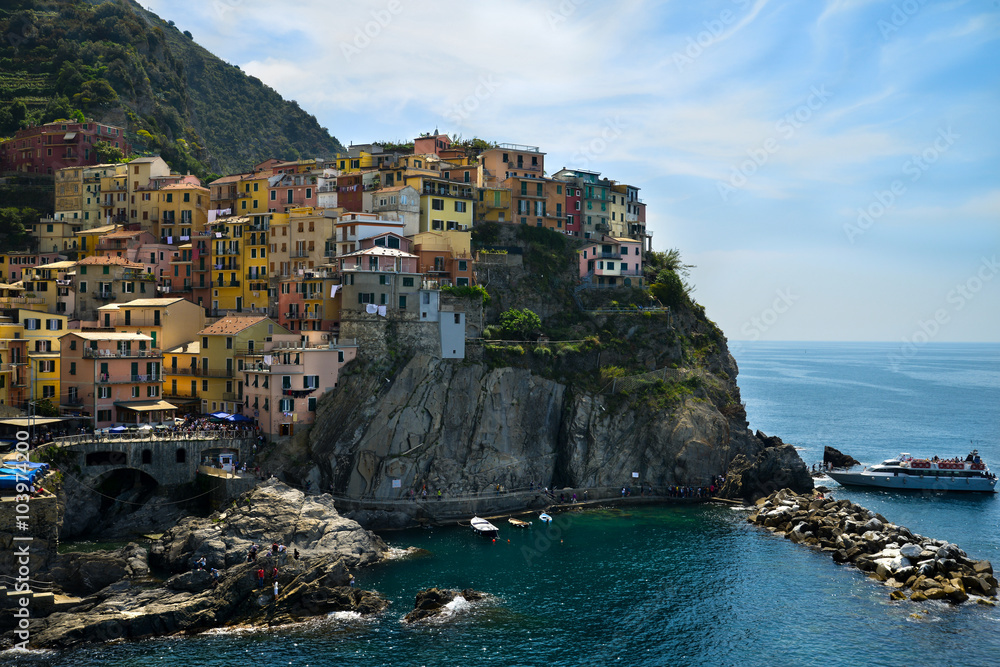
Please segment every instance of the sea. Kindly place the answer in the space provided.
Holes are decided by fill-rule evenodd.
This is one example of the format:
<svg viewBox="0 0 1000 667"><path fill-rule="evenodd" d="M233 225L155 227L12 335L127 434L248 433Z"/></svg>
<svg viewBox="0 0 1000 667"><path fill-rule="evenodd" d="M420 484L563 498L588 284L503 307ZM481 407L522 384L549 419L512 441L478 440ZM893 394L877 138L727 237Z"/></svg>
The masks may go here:
<svg viewBox="0 0 1000 667"><path fill-rule="evenodd" d="M356 665L744 665L996 665L1000 660L1000 608L970 604L889 602L889 589L827 556L746 524L747 510L720 504L612 508L556 515L554 523L519 530L502 523L498 541L478 539L468 528L454 527L384 533L393 548L419 547L422 553L356 572L359 586L382 592L393 604L374 619L338 614L295 626L251 631L229 631L54 652L0 655L0 660L20 664L89 666ZM732 344L740 369L739 382L751 427L795 445L806 463L819 462L827 444L870 465L905 451L917 456L965 456L974 447L995 470L1000 469L1000 344L930 344L902 351L894 344L757 342ZM920 534L955 542L973 557L989 559L1000 568L1000 500L997 496L852 490L828 481L833 497L851 499ZM409 627L401 622L419 590L430 587L471 588L488 593L485 602L455 604L445 620Z"/></svg>

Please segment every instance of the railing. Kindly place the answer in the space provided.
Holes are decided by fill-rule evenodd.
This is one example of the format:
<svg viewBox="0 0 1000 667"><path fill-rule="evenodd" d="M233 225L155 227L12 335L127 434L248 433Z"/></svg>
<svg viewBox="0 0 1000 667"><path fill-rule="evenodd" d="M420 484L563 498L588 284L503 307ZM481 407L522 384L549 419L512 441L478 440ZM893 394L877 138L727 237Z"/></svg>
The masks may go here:
<svg viewBox="0 0 1000 667"><path fill-rule="evenodd" d="M18 304L44 304L46 299L34 297L0 297L0 306L4 306Z"/></svg>
<svg viewBox="0 0 1000 667"><path fill-rule="evenodd" d="M227 401L243 401L243 395L235 392L223 392L222 396L222 400Z"/></svg>
<svg viewBox="0 0 1000 667"><path fill-rule="evenodd" d="M103 359L108 358L142 358L161 357L162 353L160 349L137 350L105 349L101 349L83 348L83 358Z"/></svg>
<svg viewBox="0 0 1000 667"><path fill-rule="evenodd" d="M237 256L241 254L239 249L228 248L217 249L212 250L212 256Z"/></svg>
<svg viewBox="0 0 1000 667"><path fill-rule="evenodd" d="M97 382L105 384L151 382L161 382L163 378L161 375L153 373L154 374L131 374L121 375L99 374Z"/></svg>
<svg viewBox="0 0 1000 667"><path fill-rule="evenodd" d="M252 431L243 429L233 430L203 430L193 431L162 429L136 430L119 433L106 433L63 436L54 438L49 444L57 446L69 446L73 445L125 441L166 441L223 440L246 441L255 440L256 434Z"/></svg>
<svg viewBox="0 0 1000 667"><path fill-rule="evenodd" d="M113 292L105 292L101 291L103 292L98 292L94 294L94 298L98 300L115 300L117 295Z"/></svg>
<svg viewBox="0 0 1000 667"><path fill-rule="evenodd" d="M190 398L195 399L199 398L200 394L197 390L182 390L178 389L176 390L164 388L163 392L164 398Z"/></svg>
<svg viewBox="0 0 1000 667"><path fill-rule="evenodd" d="M310 256L309 252L305 250L301 251L297 250L289 254L289 257L293 259L306 258Z"/></svg>

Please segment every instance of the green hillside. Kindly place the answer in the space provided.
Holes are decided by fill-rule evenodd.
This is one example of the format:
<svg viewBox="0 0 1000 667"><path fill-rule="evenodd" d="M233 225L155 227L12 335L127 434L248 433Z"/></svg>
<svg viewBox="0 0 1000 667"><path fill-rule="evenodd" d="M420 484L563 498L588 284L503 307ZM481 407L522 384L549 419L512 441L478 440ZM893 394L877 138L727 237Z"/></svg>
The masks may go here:
<svg viewBox="0 0 1000 667"><path fill-rule="evenodd" d="M315 118L259 81L214 56L172 25L129 0L110 0L100 3L79 0L6 0L0 7L0 136L9 136L23 124L80 116L126 127L128 137L139 152L160 153L175 170L206 176L241 171L266 158L328 157L344 148Z"/></svg>

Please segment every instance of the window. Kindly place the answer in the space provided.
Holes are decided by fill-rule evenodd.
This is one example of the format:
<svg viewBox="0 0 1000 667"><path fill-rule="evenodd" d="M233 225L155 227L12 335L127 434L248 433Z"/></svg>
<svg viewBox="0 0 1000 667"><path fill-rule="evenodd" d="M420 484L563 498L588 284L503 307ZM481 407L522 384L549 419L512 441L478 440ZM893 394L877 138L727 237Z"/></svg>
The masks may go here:
<svg viewBox="0 0 1000 667"><path fill-rule="evenodd" d="M97 398L102 399L110 398L111 394L111 390L110 386L97 386Z"/></svg>
<svg viewBox="0 0 1000 667"><path fill-rule="evenodd" d="M294 399L281 399L279 403L279 410L284 413L294 412Z"/></svg>
<svg viewBox="0 0 1000 667"><path fill-rule="evenodd" d="M24 330L39 330L41 321L42 320L34 318L24 319Z"/></svg>
<svg viewBox="0 0 1000 667"><path fill-rule="evenodd" d="M405 295L400 295L399 298L399 309L404 310L406 309L407 305L407 296Z"/></svg>
<svg viewBox="0 0 1000 667"><path fill-rule="evenodd" d="M304 389L314 389L318 388L319 384L319 376L314 375L310 376L303 376L303 383Z"/></svg>
<svg viewBox="0 0 1000 667"><path fill-rule="evenodd" d="M462 201L456 201L455 204L455 211L458 212L466 212L466 202Z"/></svg>
<svg viewBox="0 0 1000 667"><path fill-rule="evenodd" d="M87 281L83 281L79 283L79 290L81 294L86 293L87 291ZM80 268L84 268L86 267L82 267Z"/></svg>
<svg viewBox="0 0 1000 667"><path fill-rule="evenodd" d="M432 210L444 210L444 200L442 199L432 198Z"/></svg>
<svg viewBox="0 0 1000 667"><path fill-rule="evenodd" d="M209 340L207 337L203 337L202 340L202 349L208 349L209 347Z"/></svg>
<svg viewBox="0 0 1000 667"><path fill-rule="evenodd" d="M70 362L69 374L71 375L75 375L76 373L76 362Z"/></svg>
<svg viewBox="0 0 1000 667"><path fill-rule="evenodd" d="M233 349L233 341L232 337L227 337L226 340L226 349Z"/></svg>
<svg viewBox="0 0 1000 667"><path fill-rule="evenodd" d="M283 376L282 377L282 389L290 389L291 387L291 381L290 376L285 375Z"/></svg>
<svg viewBox="0 0 1000 667"><path fill-rule="evenodd" d="M402 285L405 287L413 287L414 285L414 279L411 277L403 277L402 281Z"/></svg>
<svg viewBox="0 0 1000 667"><path fill-rule="evenodd" d="M111 421L111 410L97 410L97 420L100 422L107 422Z"/></svg>
<svg viewBox="0 0 1000 667"><path fill-rule="evenodd" d="M308 398L308 410L311 412L315 412L316 408L317 399L315 397L312 397Z"/></svg>
<svg viewBox="0 0 1000 667"><path fill-rule="evenodd" d="M134 398L138 398L140 395L140 388L137 386L133 386L131 389L131 396Z"/></svg>
<svg viewBox="0 0 1000 667"><path fill-rule="evenodd" d="M456 285L459 286L469 286L469 278L460 277L456 279Z"/></svg>
<svg viewBox="0 0 1000 667"><path fill-rule="evenodd" d="M467 260L459 260L458 265L459 272L460 271L466 271L467 269Z"/></svg>

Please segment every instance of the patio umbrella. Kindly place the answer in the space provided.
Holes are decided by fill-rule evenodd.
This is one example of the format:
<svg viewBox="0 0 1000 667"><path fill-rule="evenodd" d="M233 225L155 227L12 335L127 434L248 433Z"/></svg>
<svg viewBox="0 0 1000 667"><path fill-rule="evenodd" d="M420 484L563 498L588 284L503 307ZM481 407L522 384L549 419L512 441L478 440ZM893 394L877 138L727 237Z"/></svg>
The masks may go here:
<svg viewBox="0 0 1000 667"><path fill-rule="evenodd" d="M126 427L122 426L116 426L118 427L113 427L109 429L108 429L110 433L122 433L127 431Z"/></svg>

